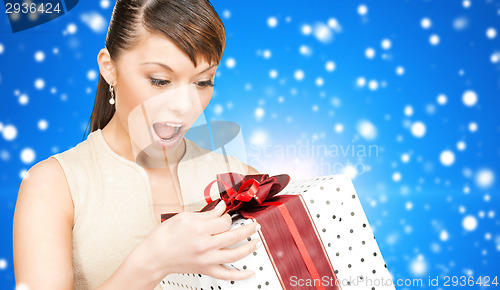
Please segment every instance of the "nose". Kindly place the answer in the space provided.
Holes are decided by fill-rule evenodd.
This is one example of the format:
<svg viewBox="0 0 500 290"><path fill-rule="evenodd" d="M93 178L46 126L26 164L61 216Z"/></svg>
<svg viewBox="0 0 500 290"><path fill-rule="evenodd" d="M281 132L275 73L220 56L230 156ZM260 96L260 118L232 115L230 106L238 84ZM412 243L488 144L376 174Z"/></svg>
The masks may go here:
<svg viewBox="0 0 500 290"><path fill-rule="evenodd" d="M196 102L199 102L199 98L197 96L197 91L194 87L194 85L185 85L173 89L171 94L167 100L166 107L171 111L177 114L181 115L186 113L192 110L196 106Z"/></svg>

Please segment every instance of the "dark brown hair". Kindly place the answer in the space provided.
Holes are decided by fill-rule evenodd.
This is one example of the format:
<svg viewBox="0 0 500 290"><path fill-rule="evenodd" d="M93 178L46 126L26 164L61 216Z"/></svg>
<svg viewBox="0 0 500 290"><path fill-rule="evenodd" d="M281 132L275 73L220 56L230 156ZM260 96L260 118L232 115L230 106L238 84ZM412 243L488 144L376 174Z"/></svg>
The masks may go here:
<svg viewBox="0 0 500 290"><path fill-rule="evenodd" d="M204 61L210 64L219 64L223 54L226 40L224 26L220 18L209 0L117 0L113 10L105 42L105 46L109 52L112 60L116 62L122 52L133 47L141 37L140 30L140 25L150 33L155 33L165 36L190 58L195 68L198 62ZM88 124L84 134L84 140L90 125L90 132L104 128L115 112L115 106L109 104L110 95L109 85L100 73L94 107Z"/></svg>

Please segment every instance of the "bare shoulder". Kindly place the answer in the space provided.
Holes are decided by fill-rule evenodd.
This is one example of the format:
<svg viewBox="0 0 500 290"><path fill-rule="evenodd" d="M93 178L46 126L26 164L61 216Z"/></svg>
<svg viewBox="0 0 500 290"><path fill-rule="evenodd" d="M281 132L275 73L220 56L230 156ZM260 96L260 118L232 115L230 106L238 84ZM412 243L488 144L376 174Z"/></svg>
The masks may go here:
<svg viewBox="0 0 500 290"><path fill-rule="evenodd" d="M53 206L54 206L59 210L72 214L73 206L69 189L64 172L58 161L54 158L47 158L31 167L21 182L18 198L18 202L23 201L26 199L39 199L48 202L54 202Z"/></svg>
<svg viewBox="0 0 500 290"><path fill-rule="evenodd" d="M251 166L244 163L242 163L245 168L246 165L247 169L247 174L260 174L256 169Z"/></svg>
<svg viewBox="0 0 500 290"><path fill-rule="evenodd" d="M73 204L64 172L57 160L52 157L35 164L26 174L20 186L14 214L13 227L13 234L14 266L16 283L23 283L32 288L36 286L46 289L67 289L73 286L72 251Z"/></svg>

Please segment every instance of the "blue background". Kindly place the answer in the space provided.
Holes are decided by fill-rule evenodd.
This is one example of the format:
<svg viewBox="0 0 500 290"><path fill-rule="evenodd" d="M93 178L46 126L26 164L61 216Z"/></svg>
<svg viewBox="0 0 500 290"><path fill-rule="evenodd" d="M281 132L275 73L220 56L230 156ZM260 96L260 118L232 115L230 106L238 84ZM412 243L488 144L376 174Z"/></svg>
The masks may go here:
<svg viewBox="0 0 500 290"><path fill-rule="evenodd" d="M422 278L425 286L428 276L497 276L500 268L499 194L500 120L500 37L486 32L491 28L500 30L500 1L494 1L416 1L219 1L212 1L226 27L227 43L223 59L217 73L214 95L204 114L208 120L230 120L240 124L246 146L247 162L262 173L288 173L294 178L346 173L351 176L388 268L395 279ZM36 163L56 153L69 149L81 141L93 107L98 77L97 53L102 48L114 1L81 1L76 7L61 17L37 27L13 34L3 7L0 19L0 289L15 289L12 255L12 219L22 174ZM478 101L468 106L462 98L467 91L473 91ZM411 132L417 121L425 125L425 134L421 136ZM304 150L283 153L284 145ZM364 154L360 150L369 146L379 151ZM431 35L439 36L439 44L431 44ZM366 52L371 47L375 52L374 58L367 57ZM431 21L430 27L422 27L424 17ZM384 39L390 40L390 48L381 46ZM330 60L336 65L332 71L326 68ZM446 95L446 102L438 102L438 95ZM366 14L360 13L361 5L368 7ZM296 78L298 69L303 72L304 78ZM477 130L470 130L470 123L476 123ZM445 160L441 162L441 156L454 156ZM308 24L313 31L307 34Z"/></svg>

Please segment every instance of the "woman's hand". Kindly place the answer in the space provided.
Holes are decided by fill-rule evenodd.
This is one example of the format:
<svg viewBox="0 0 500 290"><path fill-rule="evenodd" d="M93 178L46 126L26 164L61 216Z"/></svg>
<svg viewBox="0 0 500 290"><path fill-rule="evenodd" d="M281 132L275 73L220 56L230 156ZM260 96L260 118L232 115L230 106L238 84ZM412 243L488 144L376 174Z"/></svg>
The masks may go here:
<svg viewBox="0 0 500 290"><path fill-rule="evenodd" d="M220 264L235 262L254 252L260 239L256 239L235 248L224 249L244 240L260 229L256 222L230 230L232 222L230 214L223 214L226 207L225 202L220 202L213 210L199 213L182 212L165 221L154 229L150 234L137 248L146 256L150 267L158 274L157 278L161 280L170 273L197 273L207 275L217 279L228 280L243 280L255 274L251 270L245 270L241 271L229 269Z"/></svg>

